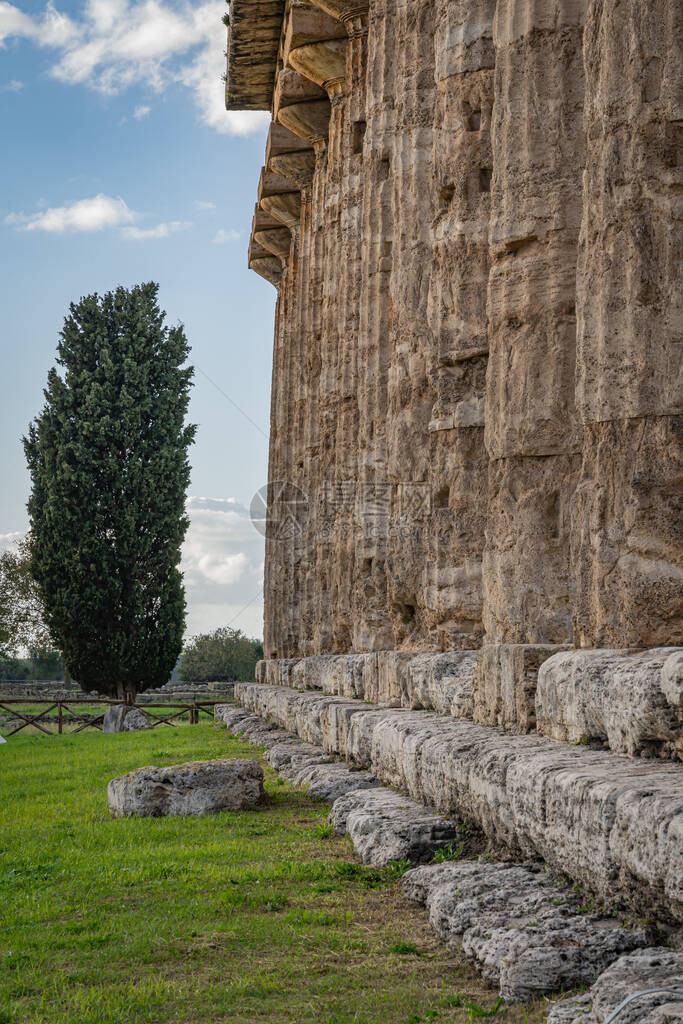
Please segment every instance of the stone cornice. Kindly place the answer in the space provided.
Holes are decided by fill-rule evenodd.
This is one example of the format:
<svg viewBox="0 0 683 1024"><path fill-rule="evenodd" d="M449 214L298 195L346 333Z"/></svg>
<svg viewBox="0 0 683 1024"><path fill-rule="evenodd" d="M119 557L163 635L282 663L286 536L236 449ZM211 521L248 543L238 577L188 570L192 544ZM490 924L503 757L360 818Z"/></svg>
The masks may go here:
<svg viewBox="0 0 683 1024"><path fill-rule="evenodd" d="M280 258L284 259L288 259L292 237L290 229L282 225L282 227L254 232L253 241L264 249Z"/></svg>
<svg viewBox="0 0 683 1024"><path fill-rule="evenodd" d="M275 82L285 6L284 0L232 0L230 8L230 26L228 34L226 96L226 110L270 110Z"/></svg>
<svg viewBox="0 0 683 1024"><path fill-rule="evenodd" d="M280 259L273 255L267 255L249 258L249 269L257 273L276 287L279 287L282 276L282 264Z"/></svg>

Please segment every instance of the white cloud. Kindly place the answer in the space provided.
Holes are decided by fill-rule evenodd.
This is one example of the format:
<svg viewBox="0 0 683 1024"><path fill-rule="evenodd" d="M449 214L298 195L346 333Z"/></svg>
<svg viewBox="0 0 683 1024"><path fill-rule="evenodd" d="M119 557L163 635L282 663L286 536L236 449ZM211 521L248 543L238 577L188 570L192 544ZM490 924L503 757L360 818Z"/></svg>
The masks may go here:
<svg viewBox="0 0 683 1024"><path fill-rule="evenodd" d="M140 241L167 238L176 233L192 226L192 222L178 220L162 222L150 227L140 227L135 224L142 215L130 209L121 197L114 198L101 193L91 199L78 200L61 206L49 208L29 215L22 213L9 213L3 222L22 231L41 231L58 234L99 231L105 229L119 228L121 237L127 240Z"/></svg>
<svg viewBox="0 0 683 1024"><path fill-rule="evenodd" d="M18 93L22 91L24 87L24 82L17 80L10 80L6 85L2 87L3 91Z"/></svg>
<svg viewBox="0 0 683 1024"><path fill-rule="evenodd" d="M214 212L216 208L216 204L214 202L201 200L196 200L194 205L197 209L208 212Z"/></svg>
<svg viewBox="0 0 683 1024"><path fill-rule="evenodd" d="M194 497L188 498L187 507L190 524L183 548L182 569L184 573L188 605L188 635L207 631L229 623L236 616L235 626L257 636L262 634L263 538L252 525L247 508L235 498Z"/></svg>
<svg viewBox="0 0 683 1024"><path fill-rule="evenodd" d="M252 524L247 507L236 498L191 496L186 505L190 523L183 547L181 568L184 574L187 608L186 636L206 632L231 623L251 636L263 636L263 579L264 539ZM0 533L0 552L13 547L25 534L21 531Z"/></svg>
<svg viewBox="0 0 683 1024"><path fill-rule="evenodd" d="M121 197L115 198L100 193L93 198L79 200L57 207L52 207L38 213L30 215L11 213L4 218L6 224L15 226L24 231L43 231L51 233L82 232L91 232L131 223L135 219L135 215Z"/></svg>
<svg viewBox="0 0 683 1024"><path fill-rule="evenodd" d="M173 82L180 83L191 91L203 122L223 134L248 135L265 128L270 118L266 112L227 112L224 107L224 88L221 78L225 71L225 36L220 22L226 6L222 0L206 0L197 6L183 0L87 0L79 19L75 20L57 10L51 0L40 15L29 15L5 0L0 0L0 42L11 37L28 38L41 48L55 50L55 61L50 72L58 80L71 84L83 84L99 92L114 95L136 84L160 91Z"/></svg>
<svg viewBox="0 0 683 1024"><path fill-rule="evenodd" d="M149 114L151 110L150 106L141 104L141 105L136 106L133 112L133 116L136 120L140 120L146 118Z"/></svg>
<svg viewBox="0 0 683 1024"><path fill-rule="evenodd" d="M19 531L13 531L15 532L0 533L0 552L15 549L17 543L25 534Z"/></svg>
<svg viewBox="0 0 683 1024"><path fill-rule="evenodd" d="M231 241L238 240L241 236L241 232L237 231L234 229L219 229L212 240L213 244L225 244Z"/></svg>
<svg viewBox="0 0 683 1024"><path fill-rule="evenodd" d="M187 510L190 522L183 549L183 569L187 584L191 586L202 586L208 584L231 586L242 581L249 583L247 589L260 579L263 541L251 522L247 508L234 499L222 499L198 497L189 497L187 503Z"/></svg>
<svg viewBox="0 0 683 1024"><path fill-rule="evenodd" d="M126 239L139 241L144 240L166 238L178 231L185 229L191 226L191 222L173 221L169 222L162 222L151 228L139 228L134 226L122 228L121 235Z"/></svg>
<svg viewBox="0 0 683 1024"><path fill-rule="evenodd" d="M188 604L186 619L186 637L191 637L198 634L211 632L218 628L231 624L232 628L239 629L249 637L263 638L263 599L260 593L252 602L236 603L232 602L214 603L195 602Z"/></svg>

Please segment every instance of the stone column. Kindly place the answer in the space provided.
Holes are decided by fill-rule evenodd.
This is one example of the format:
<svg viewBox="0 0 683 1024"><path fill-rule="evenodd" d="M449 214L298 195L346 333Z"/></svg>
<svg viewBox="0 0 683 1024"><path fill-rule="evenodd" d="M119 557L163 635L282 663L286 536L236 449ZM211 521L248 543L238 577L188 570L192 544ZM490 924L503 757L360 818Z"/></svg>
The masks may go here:
<svg viewBox="0 0 683 1024"><path fill-rule="evenodd" d="M361 203L364 186L362 144L358 139L358 125L365 123L365 58L366 20L359 5L334 11L338 27L345 23L345 38L335 37L306 43L289 51L288 64L326 90L331 102L330 122L326 152L321 349L321 367L318 402L320 431L318 478L316 583L316 648L322 652L347 652L354 643L356 559L358 546L358 524L355 504L359 462L363 461L364 440L359 434L358 381L358 337L362 280Z"/></svg>
<svg viewBox="0 0 683 1024"><path fill-rule="evenodd" d="M428 379L432 341L427 315L432 256L431 226L434 212L431 179L435 97L434 64L434 5L408 0L395 8L393 58L389 70L393 77L394 128L389 169L392 184L393 228L391 290L391 318L388 342L387 473L393 496L387 550L388 598L396 647L419 649L429 645L424 596L424 568L428 560L430 524L430 498L429 425L433 402Z"/></svg>
<svg viewBox="0 0 683 1024"><path fill-rule="evenodd" d="M573 520L573 562L578 588L574 611L577 646L633 647L683 644L683 589L681 489L683 484L680 240L680 48L680 5L672 0L594 0L589 4L585 40L587 158L577 288L578 330L576 402L583 431L583 461Z"/></svg>
<svg viewBox="0 0 683 1024"><path fill-rule="evenodd" d="M488 356L486 293L489 270L488 235L490 207L491 139L494 64L493 21L496 0L440 0L436 5L435 48L436 110L432 165L434 214L432 232L433 259L429 296L429 321L433 342L428 378L433 402L429 427L430 475L432 509L429 555L424 569L426 622L430 636L440 648L477 648L482 642L482 559L486 519L488 457L484 443L485 380Z"/></svg>
<svg viewBox="0 0 683 1024"><path fill-rule="evenodd" d="M395 128L394 91L395 6L382 0L372 0L367 26L366 116L353 125L355 158L362 168L364 186L362 196L362 245L363 277L359 305L358 374L359 435L363 445L358 464L358 544L355 558L353 650L363 652L393 648L393 632L388 605L387 582L387 549L388 513L379 507L369 508L369 502L382 498L387 493L387 420L389 341L393 318L393 301L391 284L393 235L393 190L391 174L391 155Z"/></svg>
<svg viewBox="0 0 683 1024"><path fill-rule="evenodd" d="M579 470L581 441L574 401L576 330L575 299L576 254L581 216L581 180L584 164L582 40L585 0L498 0L493 30L496 54L490 225L489 334L485 433L490 462L487 535L484 559L484 619L487 645L481 653L475 684L475 720L520 731L534 729L534 680L539 663L559 646L572 643L573 584L569 548L571 507Z"/></svg>

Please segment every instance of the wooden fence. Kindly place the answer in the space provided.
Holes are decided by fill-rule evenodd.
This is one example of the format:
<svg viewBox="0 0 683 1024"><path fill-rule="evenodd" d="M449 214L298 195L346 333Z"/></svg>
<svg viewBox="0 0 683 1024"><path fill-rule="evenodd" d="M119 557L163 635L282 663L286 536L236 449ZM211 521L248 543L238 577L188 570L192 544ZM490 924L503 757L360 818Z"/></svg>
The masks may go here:
<svg viewBox="0 0 683 1024"><path fill-rule="evenodd" d="M0 710L8 712L21 723L7 732L2 732L5 737L12 736L31 725L46 735L64 734L65 714L81 724L68 732L72 734L91 728L102 731L104 714L88 715L84 712L74 710L76 706L121 705L127 702L122 701L94 698L81 698L65 700L53 700L38 698L18 698L10 700L0 700ZM137 708L146 716L152 729L163 724L174 727L176 720L189 712L189 724L197 724L201 713L213 718L214 702L195 702L188 703L169 703L129 704L128 706ZM33 715L23 710L26 705L48 705L39 714ZM47 715L57 711L56 730L46 728L54 722L45 720ZM160 715L149 709L176 709L172 715Z"/></svg>

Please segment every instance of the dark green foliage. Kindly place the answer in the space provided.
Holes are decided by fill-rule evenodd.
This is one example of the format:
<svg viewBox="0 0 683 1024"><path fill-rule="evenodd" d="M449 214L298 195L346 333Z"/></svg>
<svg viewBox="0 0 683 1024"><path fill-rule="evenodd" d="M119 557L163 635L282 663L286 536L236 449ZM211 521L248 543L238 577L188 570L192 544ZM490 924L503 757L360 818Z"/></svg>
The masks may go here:
<svg viewBox="0 0 683 1024"><path fill-rule="evenodd" d="M182 576L179 571L180 549L188 524L184 509L190 470L187 455L196 427L185 425L193 368L183 368L189 349L182 325L169 329L157 304L158 285L150 283L97 296L90 295L70 307L58 347L58 367L49 372L45 406L23 441L33 485L28 507L31 524L31 570L38 584L48 626L70 672L85 691L94 690L113 697L161 685L168 680L181 649L185 610Z"/></svg>
<svg viewBox="0 0 683 1024"><path fill-rule="evenodd" d="M186 681L253 681L256 662L263 658L263 648L261 642L247 637L239 630L223 627L211 633L199 635L192 638L184 649L181 664L181 676Z"/></svg>
<svg viewBox="0 0 683 1024"><path fill-rule="evenodd" d="M59 652L53 649L48 648L31 650L29 671L32 679L39 680L59 680L63 678L64 666Z"/></svg>
<svg viewBox="0 0 683 1024"><path fill-rule="evenodd" d="M0 649L0 685L4 682L12 682L25 680L28 676L29 672L28 666L23 661L13 657Z"/></svg>

